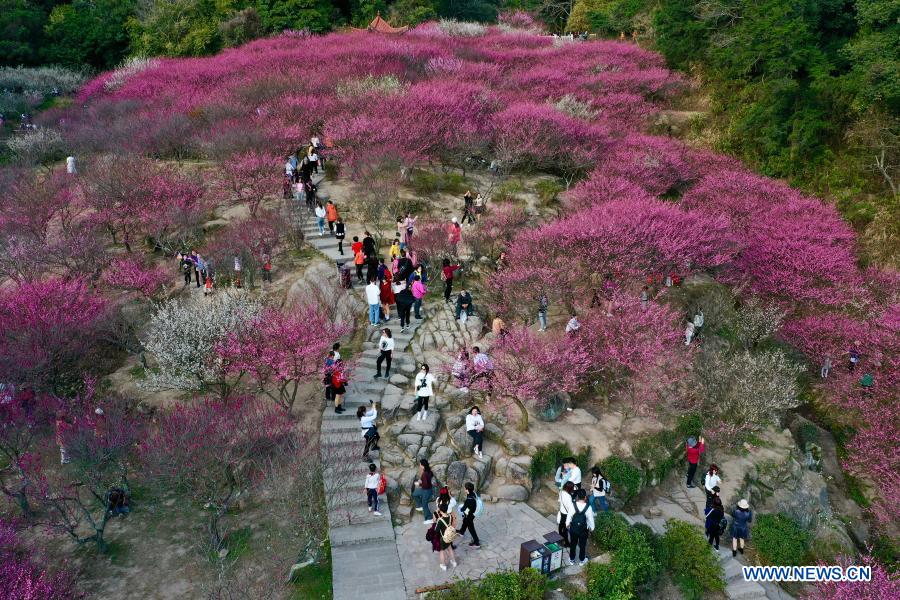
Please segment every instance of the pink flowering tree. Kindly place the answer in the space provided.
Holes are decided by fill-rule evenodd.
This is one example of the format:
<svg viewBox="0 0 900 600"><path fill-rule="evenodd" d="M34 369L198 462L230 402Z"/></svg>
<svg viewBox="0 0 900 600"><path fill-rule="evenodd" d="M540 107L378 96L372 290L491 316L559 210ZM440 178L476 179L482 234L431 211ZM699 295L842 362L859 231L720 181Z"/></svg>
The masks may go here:
<svg viewBox="0 0 900 600"><path fill-rule="evenodd" d="M560 393L575 394L581 389L591 368L590 355L581 344L575 343L570 337L537 334L527 328L515 327L497 341L490 353L494 368L485 370L471 364L466 367L471 374L469 388L476 390L485 391L502 404L512 404L518 407L521 415L520 427L526 430L528 426L528 409L543 410L553 394Z"/></svg>
<svg viewBox="0 0 900 600"><path fill-rule="evenodd" d="M493 260L499 258L500 253L508 247L515 236L528 225L531 219L526 210L511 203L502 203L491 206L479 220L474 227L465 229L466 238L465 242L471 250L474 258L485 256Z"/></svg>
<svg viewBox="0 0 900 600"><path fill-rule="evenodd" d="M35 489L35 473L39 470L40 458L35 445L49 434L50 424L58 403L46 395L36 395L30 392L16 392L12 390L5 390L0 401L0 454L6 466L0 470L0 491L17 504L23 515L27 518L34 516L32 500Z"/></svg>
<svg viewBox="0 0 900 600"><path fill-rule="evenodd" d="M279 460L296 461L311 459L284 452L300 433L287 413L265 402L247 396L227 403L217 400L206 399L190 404L178 404L160 417L156 427L139 446L140 457L148 483L162 494L173 494L208 509L205 514L205 539L210 549L216 552L222 548L226 536L222 521L240 495L255 491L263 480L270 462Z"/></svg>
<svg viewBox="0 0 900 600"><path fill-rule="evenodd" d="M851 566L867 566L871 568L871 580L866 582L825 582L817 583L812 590L804 595L805 600L889 600L900 597L900 578L897 573L892 571L869 554L864 554L859 557L839 557L837 563L844 567Z"/></svg>
<svg viewBox="0 0 900 600"><path fill-rule="evenodd" d="M133 245L152 233L161 241L169 231L179 229L185 225L177 219L187 213L203 214L203 189L200 184L185 177L148 159L120 155L103 157L88 167L81 181L80 191L82 200L92 213L92 218L107 231L113 244L122 243L130 253Z"/></svg>
<svg viewBox="0 0 900 600"><path fill-rule="evenodd" d="M140 258L133 256L126 256L113 261L103 272L102 279L105 284L113 288L135 291L148 298L155 298L164 292L165 288L172 280L172 272L159 264L149 264Z"/></svg>
<svg viewBox="0 0 900 600"><path fill-rule="evenodd" d="M35 551L22 541L14 526L8 521L0 520L0 596L20 600L66 600L80 598L84 595L77 591L75 577L64 565L55 565L51 569L49 563L45 563Z"/></svg>
<svg viewBox="0 0 900 600"><path fill-rule="evenodd" d="M458 256L458 246L452 243L448 235L448 224L432 221L424 222L420 220L416 226L414 236L410 245L415 252L418 261L427 263L434 269L438 269L445 258L456 261Z"/></svg>
<svg viewBox="0 0 900 600"><path fill-rule="evenodd" d="M81 381L82 371L90 368L92 352L101 341L101 333L108 321L108 301L94 293L83 280L62 280L55 277L0 290L0 381L36 391L60 393Z"/></svg>
<svg viewBox="0 0 900 600"><path fill-rule="evenodd" d="M303 305L285 313L274 307L266 308L243 333L233 333L217 345L216 350L231 374L243 373L249 376L260 393L268 397L288 413L292 412L302 385L320 376L320 359L328 350L334 341L349 331L348 326L335 323L326 312L314 305Z"/></svg>
<svg viewBox="0 0 900 600"><path fill-rule="evenodd" d="M73 402L69 422L59 433L59 441L66 450L67 462L58 469L42 469L37 480L39 501L50 528L66 535L79 545L93 545L98 552L105 552L108 547L105 537L106 527L114 515L110 495L111 490L119 490L129 495L128 475L136 444L143 436L141 421L130 413L130 408L124 401L114 398L96 399L90 387L85 395ZM102 414L95 413L96 407L102 407Z"/></svg>
<svg viewBox="0 0 900 600"><path fill-rule="evenodd" d="M246 204L251 218L255 218L260 207L266 197L280 193L282 181L284 177L283 162L275 156L254 151L243 153L222 159L222 170L221 193L231 202L237 204L241 203Z"/></svg>
<svg viewBox="0 0 900 600"><path fill-rule="evenodd" d="M253 287L258 279L263 262L263 257L267 254L272 258L290 240L290 225L282 214L276 211L263 210L258 212L257 217L233 222L217 234L204 248L202 254L208 261L212 268L218 286L226 285L235 280L236 273L233 271L234 257L240 258L242 270L241 275L242 285Z"/></svg>

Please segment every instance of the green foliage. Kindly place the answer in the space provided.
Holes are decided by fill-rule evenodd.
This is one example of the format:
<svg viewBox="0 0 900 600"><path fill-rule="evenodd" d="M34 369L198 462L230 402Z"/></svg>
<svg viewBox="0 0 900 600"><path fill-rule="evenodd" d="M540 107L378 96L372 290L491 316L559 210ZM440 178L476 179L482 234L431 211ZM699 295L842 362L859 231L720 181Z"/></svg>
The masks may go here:
<svg viewBox="0 0 900 600"><path fill-rule="evenodd" d="M50 9L54 3L46 1L20 0L0 0L0 65L16 66L21 65L29 66L41 63L40 49L44 47L44 29Z"/></svg>
<svg viewBox="0 0 900 600"><path fill-rule="evenodd" d="M543 600L546 589L546 577L534 569L529 568L519 572L500 572L488 574L484 579L477 583L469 580L456 581L451 589L429 593L427 597L432 600Z"/></svg>
<svg viewBox="0 0 900 600"><path fill-rule="evenodd" d="M517 203L521 201L520 194L525 193L525 186L519 179L509 179L496 187L491 196L490 200L498 203L503 202Z"/></svg>
<svg viewBox="0 0 900 600"><path fill-rule="evenodd" d="M697 59L698 50L708 46L709 27L707 23L695 18L695 0L663 0L654 15L655 40L657 48L662 52L671 67L683 70L687 70L692 62Z"/></svg>
<svg viewBox="0 0 900 600"><path fill-rule="evenodd" d="M279 32L285 29L308 29L315 33L327 31L332 27L333 9L332 4L327 0L255 0L256 8L262 20L265 31L272 32Z"/></svg>
<svg viewBox="0 0 900 600"><path fill-rule="evenodd" d="M682 441L680 435L670 430L663 430L658 432L644 436L637 441L632 450L634 458L639 461L644 471L646 480L658 482L665 478L668 473L679 464L681 457L680 449Z"/></svg>
<svg viewBox="0 0 900 600"><path fill-rule="evenodd" d="M438 10L437 3L432 0L398 0L390 5L389 14L389 19L392 25L397 26L406 25L413 26L426 21L432 20L436 20L438 16Z"/></svg>
<svg viewBox="0 0 900 600"><path fill-rule="evenodd" d="M552 179L541 179L534 186L540 200L544 206L550 206L556 203L559 195L565 188L558 180Z"/></svg>
<svg viewBox="0 0 900 600"><path fill-rule="evenodd" d="M803 422L799 427L797 433L798 441L802 449L806 449L807 444L811 443L816 444L819 440L819 429L812 422Z"/></svg>
<svg viewBox="0 0 900 600"><path fill-rule="evenodd" d="M626 504L639 493L642 485L643 477L640 469L625 460L615 456L609 456L598 464L604 474L611 483L612 489L612 494Z"/></svg>
<svg viewBox="0 0 900 600"><path fill-rule="evenodd" d="M613 512L602 512L595 516L595 527L592 537L594 545L600 550L606 552L611 552L617 549L628 534L629 528L629 524L620 514Z"/></svg>
<svg viewBox="0 0 900 600"><path fill-rule="evenodd" d="M810 532L802 527L786 514L760 514L753 529L753 537L756 548L764 564L775 565L801 565L808 549L811 538Z"/></svg>
<svg viewBox="0 0 900 600"><path fill-rule="evenodd" d="M627 530L627 533L623 536L613 554L611 565L614 569L627 573L632 582L636 586L650 583L660 574L661 566L656 548L655 535L645 526L633 526Z"/></svg>
<svg viewBox="0 0 900 600"><path fill-rule="evenodd" d="M699 412L692 412L679 415L675 429L677 437L685 439L692 436L698 436L702 434L703 428L703 415Z"/></svg>
<svg viewBox="0 0 900 600"><path fill-rule="evenodd" d="M330 546L326 540L325 556L322 561L309 566L296 573L294 578L291 582L292 592L290 596L291 600L332 600L332 570Z"/></svg>
<svg viewBox="0 0 900 600"><path fill-rule="evenodd" d="M633 581L629 570L608 564L598 564L590 563L586 568L587 593L577 598L580 600L632 600L636 598Z"/></svg>
<svg viewBox="0 0 900 600"><path fill-rule="evenodd" d="M578 0L575 4L569 17L566 27L567 31L591 31L606 35L617 35L621 32L631 33L636 27L635 17L646 9L647 4L646 0Z"/></svg>
<svg viewBox="0 0 900 600"><path fill-rule="evenodd" d="M666 524L666 532L661 541L661 557L664 565L671 574L687 600L699 600L706 593L724 590L721 566L716 556L710 551L710 547L702 533L698 528L684 521L672 520Z"/></svg>
<svg viewBox="0 0 900 600"><path fill-rule="evenodd" d="M414 169L410 175L410 184L416 194L423 196L428 196L440 193L456 195L462 195L469 189L469 185L467 181L460 173L452 172L437 172L421 169Z"/></svg>
<svg viewBox="0 0 900 600"><path fill-rule="evenodd" d="M535 481L554 474L557 467L561 465L564 458L573 457L583 474L587 474L591 451L590 447L582 447L577 454L565 442L552 442L544 446L539 446L532 458L530 469L531 478Z"/></svg>
<svg viewBox="0 0 900 600"><path fill-rule="evenodd" d="M136 5L135 0L73 0L73 2L56 6L50 14L46 28L47 43L43 48L44 57L49 62L75 67L87 65L99 70L107 70L119 64L125 56L129 45L129 37L124 25L133 13Z"/></svg>
<svg viewBox="0 0 900 600"><path fill-rule="evenodd" d="M261 36L263 31L261 20L258 13L255 8L251 7L238 12L229 19L219 24L219 29L223 42L227 46L237 46L257 38Z"/></svg>
<svg viewBox="0 0 900 600"><path fill-rule="evenodd" d="M145 14L139 18L133 17L128 22L131 39L132 48L137 54L149 56L161 55L184 56L198 56L218 51L222 46L222 39L219 29L219 23L231 17L236 11L236 0L180 0L162 1L158 0L150 3Z"/></svg>

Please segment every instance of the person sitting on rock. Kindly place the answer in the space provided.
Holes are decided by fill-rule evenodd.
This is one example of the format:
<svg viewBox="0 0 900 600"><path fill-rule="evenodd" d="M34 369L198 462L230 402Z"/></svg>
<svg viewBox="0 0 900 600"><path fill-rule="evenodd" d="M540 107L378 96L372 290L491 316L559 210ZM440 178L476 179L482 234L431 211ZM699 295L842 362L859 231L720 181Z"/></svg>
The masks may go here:
<svg viewBox="0 0 900 600"><path fill-rule="evenodd" d="M472 316L474 311L471 294L466 289L462 289L457 298L455 317L458 321L464 311L467 317Z"/></svg>

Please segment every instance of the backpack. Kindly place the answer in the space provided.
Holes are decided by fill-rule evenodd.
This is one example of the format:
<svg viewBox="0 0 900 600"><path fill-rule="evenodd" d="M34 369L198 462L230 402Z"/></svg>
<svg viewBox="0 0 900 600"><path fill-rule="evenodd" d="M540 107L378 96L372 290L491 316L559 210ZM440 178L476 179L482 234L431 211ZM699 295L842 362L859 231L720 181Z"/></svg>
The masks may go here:
<svg viewBox="0 0 900 600"><path fill-rule="evenodd" d="M723 517L720 522L719 525L719 533L720 535L724 534L726 530L728 525L728 521L727 518Z"/></svg>
<svg viewBox="0 0 900 600"><path fill-rule="evenodd" d="M484 510L484 503L480 495L476 495L476 508L473 514L474 517L480 517Z"/></svg>
<svg viewBox="0 0 900 600"><path fill-rule="evenodd" d="M611 484L609 480L605 479L603 479L603 489L604 493L609 494L611 490Z"/></svg>
<svg viewBox="0 0 900 600"><path fill-rule="evenodd" d="M444 519L439 519L440 521L444 521L446 526L442 536L443 543L450 544L460 537L458 531L453 527L451 523L443 520Z"/></svg>
<svg viewBox="0 0 900 600"><path fill-rule="evenodd" d="M576 506L576 511L572 518L571 524L569 527L570 532L574 535L580 535L587 530L587 524L586 513L589 508L590 504L585 504L584 510L578 510Z"/></svg>
<svg viewBox="0 0 900 600"><path fill-rule="evenodd" d="M377 495L381 495L385 494L386 490L387 482L386 476L381 472L379 483L377 490Z"/></svg>

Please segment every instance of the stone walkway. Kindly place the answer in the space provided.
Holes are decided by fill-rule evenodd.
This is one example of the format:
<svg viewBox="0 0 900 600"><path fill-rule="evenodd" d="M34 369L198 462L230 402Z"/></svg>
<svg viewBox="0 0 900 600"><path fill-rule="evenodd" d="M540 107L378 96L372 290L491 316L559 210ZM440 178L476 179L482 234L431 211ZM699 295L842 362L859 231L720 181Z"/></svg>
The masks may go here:
<svg viewBox="0 0 900 600"><path fill-rule="evenodd" d="M521 543L534 539L543 541L543 534L556 532L556 527L546 518L525 503L490 503L485 505L484 513L476 522L476 529L480 538L481 548L477 549L467 546L472 541L468 533L457 542L456 555L458 567L449 567L447 571L440 571L438 554L431 551L429 542L424 539L426 528L419 518L396 528L398 548L407 590L413 592L419 588L434 586L460 579L479 579L492 572L518 569L519 549Z"/></svg>
<svg viewBox="0 0 900 600"><path fill-rule="evenodd" d="M640 523L648 525L653 531L660 535L664 535L666 522L670 519L679 519L693 524L704 530L705 521L705 494L702 487L687 488L683 480L678 484L669 489L666 494L659 497L653 505L645 509L641 515L623 515L629 523ZM792 600L794 599L776 584L767 582L761 583L744 581L742 567L742 554L732 558L730 534L726 533L721 539L720 549L717 553L725 578L725 596L731 600Z"/></svg>

